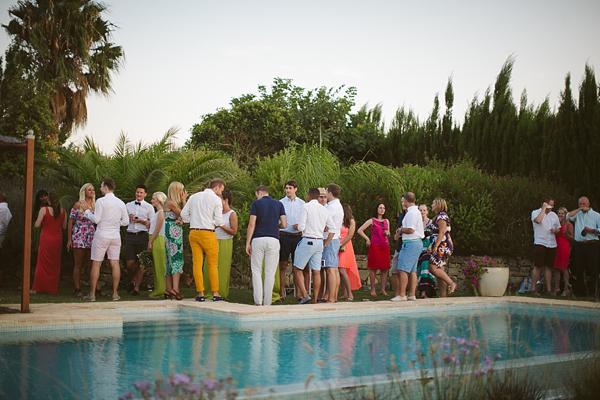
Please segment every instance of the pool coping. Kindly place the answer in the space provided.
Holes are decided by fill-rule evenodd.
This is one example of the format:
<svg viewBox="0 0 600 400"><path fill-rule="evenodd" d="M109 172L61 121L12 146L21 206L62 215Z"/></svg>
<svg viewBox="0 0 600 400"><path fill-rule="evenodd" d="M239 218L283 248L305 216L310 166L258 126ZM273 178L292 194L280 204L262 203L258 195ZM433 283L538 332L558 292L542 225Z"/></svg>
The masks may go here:
<svg viewBox="0 0 600 400"><path fill-rule="evenodd" d="M340 302L333 304L282 305L267 307L259 307L245 304L222 302L197 302L192 299L185 299L181 301L165 300L131 301L84 303L46 303L32 304L30 313L18 313L0 314L0 334L4 332L48 331L59 330L99 328L121 328L127 314L158 314L173 311L180 307L202 310L208 315L232 321L266 321L344 317L357 315L384 314L393 315L412 311L420 307L426 307L430 310L450 306L479 307L483 304L488 305L497 305L511 303L557 306L571 308L600 310L600 303L596 302L534 298L515 296L503 297L468 297L425 299L412 302L370 301L356 302ZM11 304L3 307L18 311L21 305Z"/></svg>

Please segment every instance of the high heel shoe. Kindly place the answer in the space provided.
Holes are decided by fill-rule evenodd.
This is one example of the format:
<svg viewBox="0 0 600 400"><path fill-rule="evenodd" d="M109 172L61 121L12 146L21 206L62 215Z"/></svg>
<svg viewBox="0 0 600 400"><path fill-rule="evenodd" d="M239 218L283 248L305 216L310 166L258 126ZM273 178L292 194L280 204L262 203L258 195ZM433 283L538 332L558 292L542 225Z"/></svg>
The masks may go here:
<svg viewBox="0 0 600 400"><path fill-rule="evenodd" d="M170 299L172 300L175 296L175 294L171 291L165 290L164 295L164 299Z"/></svg>
<svg viewBox="0 0 600 400"><path fill-rule="evenodd" d="M173 295L175 296L176 300L181 300L185 297L182 295L177 291L173 291Z"/></svg>

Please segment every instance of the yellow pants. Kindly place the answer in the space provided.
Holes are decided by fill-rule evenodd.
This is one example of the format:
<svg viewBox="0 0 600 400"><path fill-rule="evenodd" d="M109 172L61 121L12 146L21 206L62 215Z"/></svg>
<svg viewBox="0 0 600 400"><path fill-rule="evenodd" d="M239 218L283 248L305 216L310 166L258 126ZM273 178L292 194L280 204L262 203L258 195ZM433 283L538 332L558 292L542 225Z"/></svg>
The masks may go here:
<svg viewBox="0 0 600 400"><path fill-rule="evenodd" d="M196 286L198 292L204 292L203 271L203 259L205 254L208 268L211 290L218 293L219 287L218 270L217 268L219 247L215 232L196 230L190 230L189 239L193 257L193 273Z"/></svg>

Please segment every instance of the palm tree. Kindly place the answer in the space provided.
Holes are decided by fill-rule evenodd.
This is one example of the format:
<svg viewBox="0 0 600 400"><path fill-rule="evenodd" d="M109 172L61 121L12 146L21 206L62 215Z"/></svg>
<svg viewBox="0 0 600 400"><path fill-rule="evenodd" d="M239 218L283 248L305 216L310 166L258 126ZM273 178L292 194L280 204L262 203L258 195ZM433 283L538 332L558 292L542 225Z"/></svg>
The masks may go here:
<svg viewBox="0 0 600 400"><path fill-rule="evenodd" d="M7 25L3 25L18 49L18 60L31 74L37 80L38 86L47 83L53 87L49 106L54 118L55 130L52 134L55 143L59 144L59 131L66 139L74 127L83 126L87 119L86 99L90 92L106 95L111 93L111 74L119 70L124 58L123 48L110 42L111 36L115 26L102 18L102 13L108 8L101 3L89 0L20 0L17 5L9 8L9 14L13 17Z"/></svg>

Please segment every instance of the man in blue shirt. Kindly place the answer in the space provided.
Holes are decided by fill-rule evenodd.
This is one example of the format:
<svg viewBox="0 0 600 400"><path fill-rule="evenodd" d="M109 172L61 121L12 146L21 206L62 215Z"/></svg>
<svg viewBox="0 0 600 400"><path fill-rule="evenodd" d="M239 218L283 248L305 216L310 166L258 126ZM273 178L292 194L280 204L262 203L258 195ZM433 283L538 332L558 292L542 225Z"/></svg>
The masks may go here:
<svg viewBox="0 0 600 400"><path fill-rule="evenodd" d="M286 216L287 224L285 228L280 230L280 255L279 259L280 277L280 295L283 300L285 297L285 292L286 272L290 255L292 256L292 262L293 264L295 250L302 237L302 233L296 228L305 202L296 196L297 188L297 181L291 180L285 183L286 196L280 200L284 207Z"/></svg>
<svg viewBox="0 0 600 400"><path fill-rule="evenodd" d="M254 301L255 305L271 305L272 295L279 256L280 245L279 240L279 228L286 228L285 210L282 203L270 197L266 186L259 186L255 192L257 200L252 203L247 233L246 252L251 258L252 277ZM262 276L262 269L263 259L265 263L265 279L263 285Z"/></svg>
<svg viewBox="0 0 600 400"><path fill-rule="evenodd" d="M600 214L592 209L588 197L581 197L578 202L579 208L572 211L567 215L567 220L574 222L574 236L573 253L574 261L575 293L581 296L588 293L588 289L585 281L584 272L590 277L594 286L595 295L598 296L597 288L599 275L598 270L598 246L600 234Z"/></svg>

